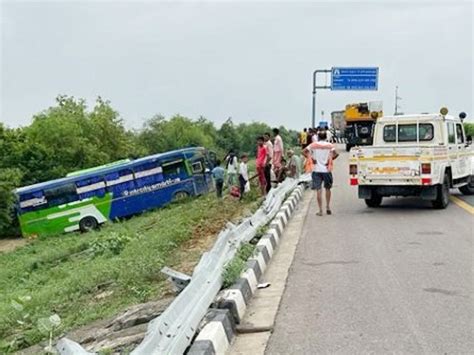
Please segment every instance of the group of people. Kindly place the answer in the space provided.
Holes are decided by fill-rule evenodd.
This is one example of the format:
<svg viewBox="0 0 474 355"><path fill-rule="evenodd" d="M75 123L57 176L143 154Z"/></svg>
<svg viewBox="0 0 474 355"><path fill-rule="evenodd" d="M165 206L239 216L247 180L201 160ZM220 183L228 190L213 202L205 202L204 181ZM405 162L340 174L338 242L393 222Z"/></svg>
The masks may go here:
<svg viewBox="0 0 474 355"><path fill-rule="evenodd" d="M325 188L326 214L332 214L330 204L333 179L332 173L333 161L339 156L331 142L332 136L327 126L316 128L304 129L300 136L300 141L304 162L292 149L286 152L287 159L285 159L285 151L283 141L277 128L272 129L272 135L268 132L257 138L256 175L250 178L247 164L249 158L247 154L241 154L240 159L232 149L225 158L225 169L220 166L221 162L217 160L217 165L212 172L215 181L217 196L222 197L225 174L227 170L227 183L233 195L237 195L242 199L245 192L250 189L249 181L258 177L259 186L264 197L270 191L272 184L283 181L286 177L299 178L302 170L306 173L311 173L312 179L312 189L316 191L319 210L316 215L323 216L322 188ZM233 189L237 190L234 194Z"/></svg>
<svg viewBox="0 0 474 355"><path fill-rule="evenodd" d="M278 128L274 128L272 131L273 135L273 143L272 140L272 135L268 132L264 133L264 135L257 138L257 144L256 167L259 184L262 194L265 195L269 192L272 186L272 181L278 182L284 180L286 161L284 158L284 145Z"/></svg>
<svg viewBox="0 0 474 355"><path fill-rule="evenodd" d="M248 155L243 153L240 157L240 163L235 152L231 150L224 159L225 163L226 169L222 168L220 159L216 161L216 165L212 171L213 176L216 188L216 193L218 198L222 198L223 194L225 176L227 171L227 184L232 194L236 195L235 187L238 181L238 194L241 200L243 198L244 192L250 190L249 179L249 175L247 163L248 163Z"/></svg>
<svg viewBox="0 0 474 355"><path fill-rule="evenodd" d="M292 152L288 151L289 163L284 157L284 144L278 128L273 128L272 133L267 132L257 138L256 170L257 174L251 177L249 176L248 165L248 154L242 154L239 159L237 154L233 149L224 157L225 169L221 167L221 161L216 161L216 166L212 172L215 181L217 197L222 197L222 193L226 174L227 174L227 183L233 195L239 195L241 199L250 188L250 180L257 177L263 195L266 195L272 186L272 182L280 182L287 176L295 176L300 171L295 172L295 168L290 168L291 164L295 164L292 158ZM238 191L233 192L238 185Z"/></svg>
<svg viewBox="0 0 474 355"><path fill-rule="evenodd" d="M324 131L326 132L327 140L328 142L333 143L333 137L331 132L328 126L322 126L324 127L308 128L304 128L300 133L299 138L299 142L302 149L303 149L312 143L318 141L319 139L319 133L320 131Z"/></svg>

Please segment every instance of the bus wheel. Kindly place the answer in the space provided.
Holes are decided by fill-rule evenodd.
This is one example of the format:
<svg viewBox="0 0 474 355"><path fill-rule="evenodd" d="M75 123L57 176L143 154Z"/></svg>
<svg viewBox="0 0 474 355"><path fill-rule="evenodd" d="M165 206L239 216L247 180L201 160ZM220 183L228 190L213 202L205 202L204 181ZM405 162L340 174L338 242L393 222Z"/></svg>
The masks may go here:
<svg viewBox="0 0 474 355"><path fill-rule="evenodd" d="M81 232L87 232L98 228L98 222L95 218L91 216L87 216L80 220L79 227Z"/></svg>
<svg viewBox="0 0 474 355"><path fill-rule="evenodd" d="M184 200L185 199L189 197L189 194L185 191L178 191L178 192L174 194L174 196L173 200L178 201Z"/></svg>

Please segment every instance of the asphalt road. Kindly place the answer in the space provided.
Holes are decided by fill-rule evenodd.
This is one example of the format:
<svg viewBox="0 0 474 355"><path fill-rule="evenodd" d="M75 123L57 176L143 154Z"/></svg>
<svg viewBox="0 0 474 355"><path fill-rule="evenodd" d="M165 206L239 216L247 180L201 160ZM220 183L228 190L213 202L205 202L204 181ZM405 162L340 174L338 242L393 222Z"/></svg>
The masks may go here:
<svg viewBox="0 0 474 355"><path fill-rule="evenodd" d="M473 250L473 215L452 202L446 210L434 210L429 203L413 199L386 199L380 209L368 209L362 200L357 200L357 188L348 186L347 165L347 154L343 153L336 162L333 216L316 217L316 202L314 197L306 218L304 231L300 239L276 320L275 328L266 349L266 354L357 354L364 353L461 354L474 353Z"/></svg>

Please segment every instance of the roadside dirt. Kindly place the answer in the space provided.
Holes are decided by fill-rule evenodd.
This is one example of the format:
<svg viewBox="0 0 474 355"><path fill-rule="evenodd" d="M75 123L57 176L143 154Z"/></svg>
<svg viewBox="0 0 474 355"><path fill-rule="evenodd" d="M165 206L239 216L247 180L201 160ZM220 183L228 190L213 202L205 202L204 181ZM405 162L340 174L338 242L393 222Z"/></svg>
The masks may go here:
<svg viewBox="0 0 474 355"><path fill-rule="evenodd" d="M23 238L9 238L5 239L0 239L0 253L5 252L9 252L15 250L15 249L28 243L28 240Z"/></svg>

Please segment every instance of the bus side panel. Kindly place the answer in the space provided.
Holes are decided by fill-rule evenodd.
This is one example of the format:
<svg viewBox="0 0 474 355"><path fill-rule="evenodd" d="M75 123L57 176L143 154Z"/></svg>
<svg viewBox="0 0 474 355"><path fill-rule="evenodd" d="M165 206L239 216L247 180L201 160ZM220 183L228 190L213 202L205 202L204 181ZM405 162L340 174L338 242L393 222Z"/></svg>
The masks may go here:
<svg viewBox="0 0 474 355"><path fill-rule="evenodd" d="M180 191L184 191L190 196L194 196L194 187L192 178L173 182L173 180L164 180L162 187L157 187L154 185L149 185L131 190L125 190L120 197L114 197L112 204L110 215L110 219L119 218L139 213L146 210L161 207L169 203L173 200L175 193Z"/></svg>
<svg viewBox="0 0 474 355"><path fill-rule="evenodd" d="M86 216L92 216L97 219L100 224L108 219L111 210L112 194L106 194L101 197L92 197L79 201L40 210L28 212L20 215L19 218L22 234L26 237L36 235L49 235L72 231L79 230L79 223L82 218Z"/></svg>

